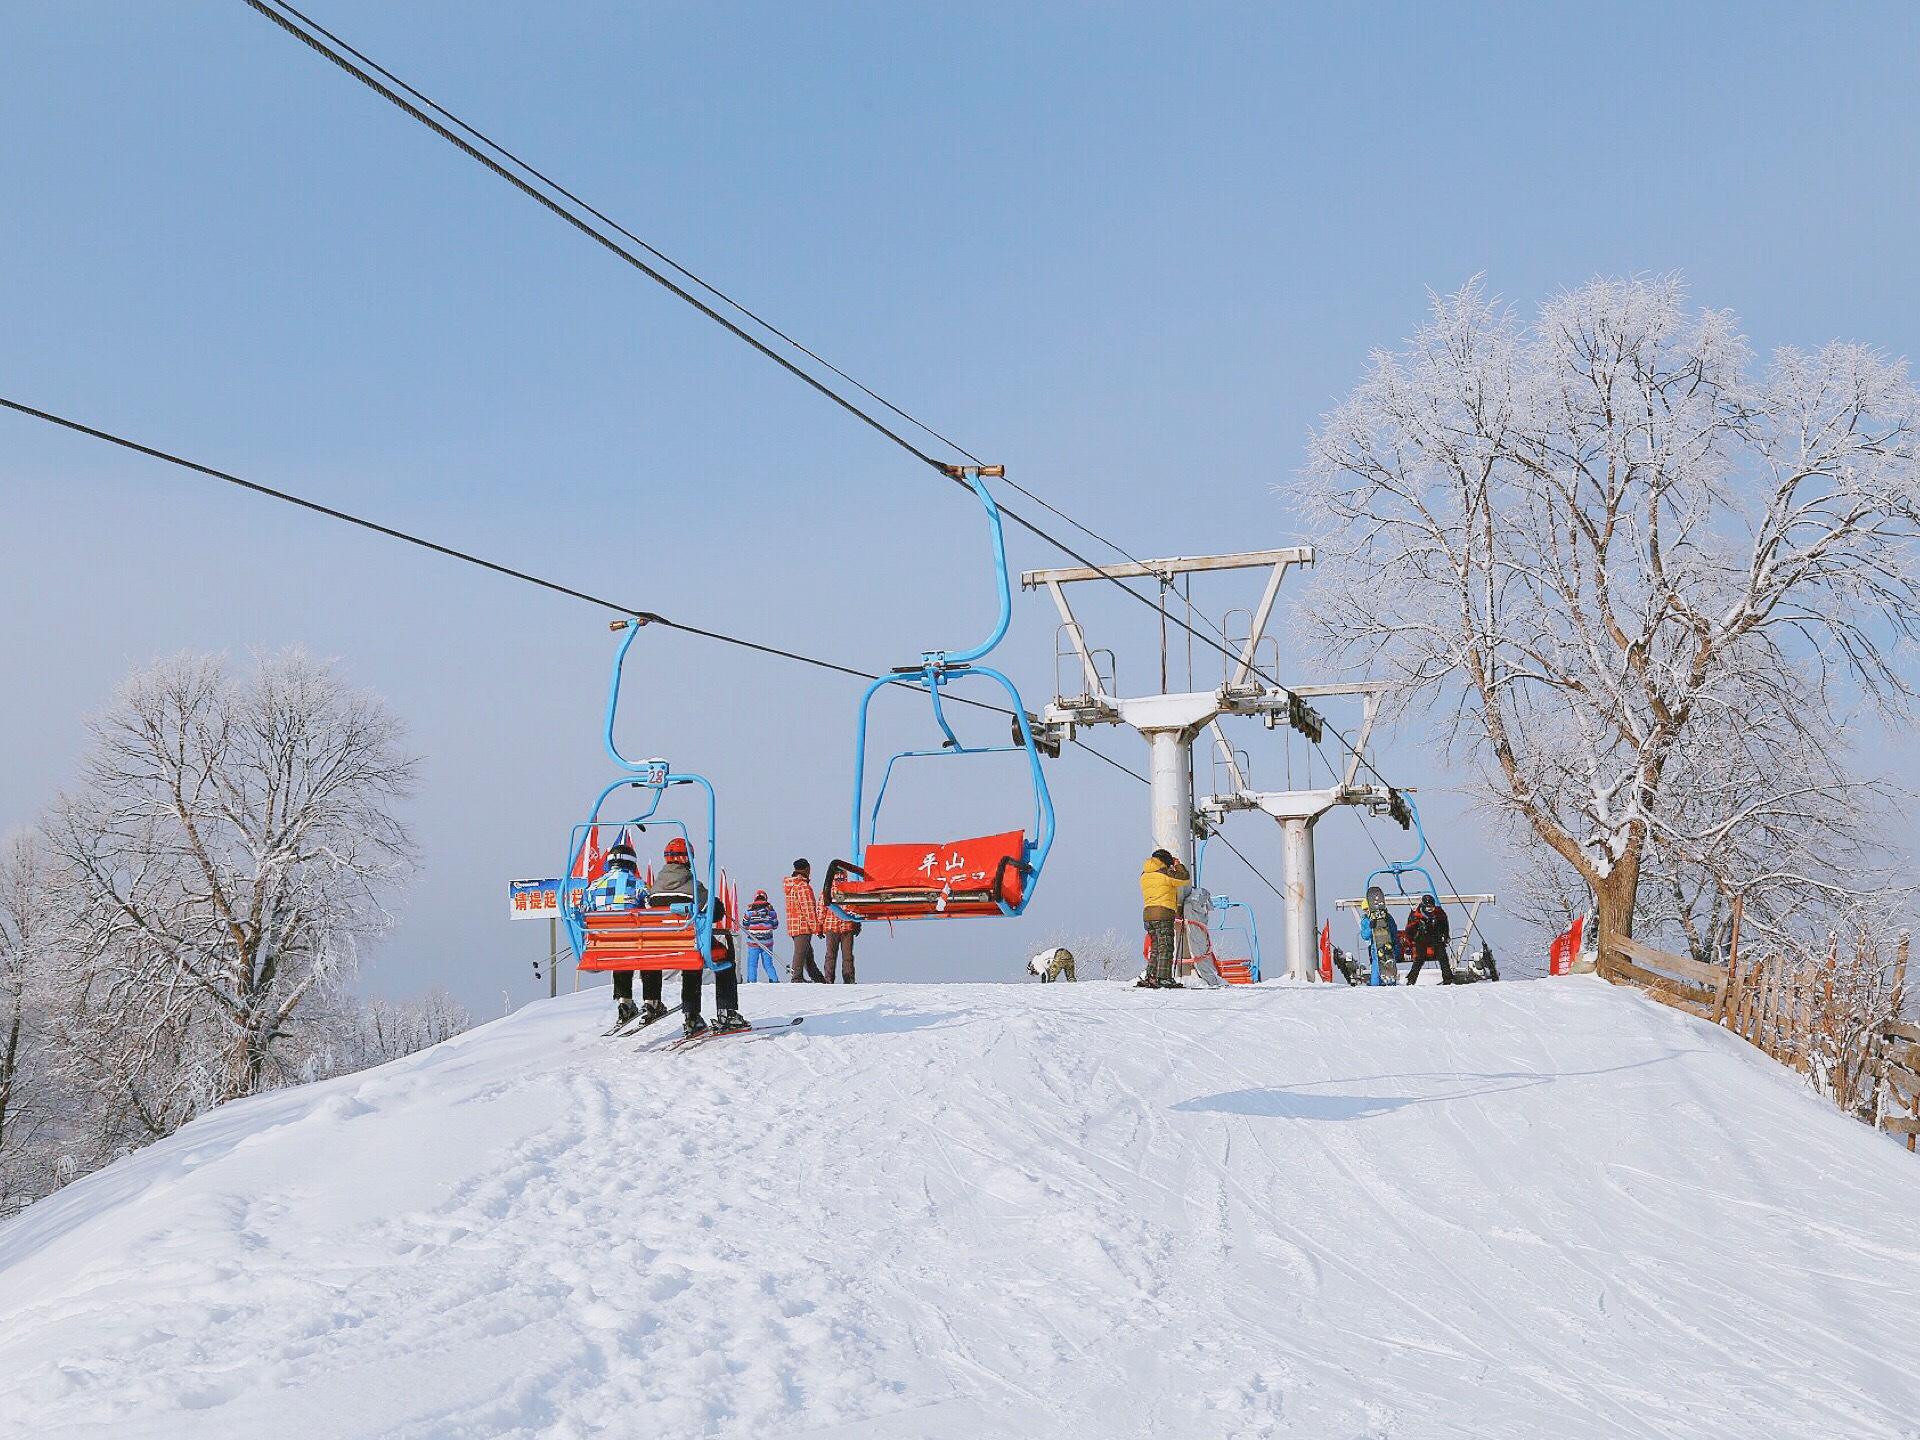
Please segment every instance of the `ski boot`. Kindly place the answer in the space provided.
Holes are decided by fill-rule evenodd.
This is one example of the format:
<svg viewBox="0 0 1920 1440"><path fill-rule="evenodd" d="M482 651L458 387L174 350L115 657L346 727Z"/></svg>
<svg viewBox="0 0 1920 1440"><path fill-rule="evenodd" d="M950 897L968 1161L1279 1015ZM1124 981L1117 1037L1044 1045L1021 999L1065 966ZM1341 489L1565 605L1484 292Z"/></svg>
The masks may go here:
<svg viewBox="0 0 1920 1440"><path fill-rule="evenodd" d="M665 1016L667 1008L660 1000L646 1000L638 1013L642 1028L649 1026Z"/></svg>
<svg viewBox="0 0 1920 1440"><path fill-rule="evenodd" d="M639 1017L641 1012L631 999L623 999L618 1002L616 1022L616 1028L623 1028Z"/></svg>
<svg viewBox="0 0 1920 1440"><path fill-rule="evenodd" d="M705 1033L709 1027L702 1017L697 1014L686 1014L683 1019L683 1037L690 1039Z"/></svg>
<svg viewBox="0 0 1920 1440"><path fill-rule="evenodd" d="M716 1016L711 1028L716 1032L722 1034L751 1029L751 1024L738 1010L722 1010Z"/></svg>

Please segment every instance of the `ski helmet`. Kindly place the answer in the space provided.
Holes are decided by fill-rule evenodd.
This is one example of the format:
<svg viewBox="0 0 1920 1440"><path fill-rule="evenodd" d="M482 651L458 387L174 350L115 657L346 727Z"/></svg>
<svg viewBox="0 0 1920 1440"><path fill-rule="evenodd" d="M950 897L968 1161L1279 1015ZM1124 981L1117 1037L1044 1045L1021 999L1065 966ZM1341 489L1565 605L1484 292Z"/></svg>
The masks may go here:
<svg viewBox="0 0 1920 1440"><path fill-rule="evenodd" d="M609 868L620 868L631 872L637 870L636 853L631 845L623 840L613 845L606 853L606 863Z"/></svg>
<svg viewBox="0 0 1920 1440"><path fill-rule="evenodd" d="M688 845L685 839L677 836L668 841L665 847L664 854L666 859L686 861L690 853Z"/></svg>

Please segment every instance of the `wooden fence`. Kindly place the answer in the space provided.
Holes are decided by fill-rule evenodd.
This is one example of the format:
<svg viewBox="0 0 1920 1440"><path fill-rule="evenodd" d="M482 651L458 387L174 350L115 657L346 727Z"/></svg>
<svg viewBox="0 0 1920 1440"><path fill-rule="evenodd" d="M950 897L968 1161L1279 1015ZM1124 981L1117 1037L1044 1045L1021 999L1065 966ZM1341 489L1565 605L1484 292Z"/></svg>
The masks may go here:
<svg viewBox="0 0 1920 1440"><path fill-rule="evenodd" d="M1904 1139L1911 1152L1920 1138L1920 1027L1901 1018L1909 949L1907 936L1901 936L1891 963L1882 963L1873 947L1863 944L1845 961L1831 939L1824 960L1812 963L1769 955L1754 959L1739 954L1737 906L1731 948L1726 965L1705 963L1625 937L1601 940L1597 970L1609 982L1634 986L1658 1000L1733 1031L1776 1060L1801 1072L1846 1112Z"/></svg>

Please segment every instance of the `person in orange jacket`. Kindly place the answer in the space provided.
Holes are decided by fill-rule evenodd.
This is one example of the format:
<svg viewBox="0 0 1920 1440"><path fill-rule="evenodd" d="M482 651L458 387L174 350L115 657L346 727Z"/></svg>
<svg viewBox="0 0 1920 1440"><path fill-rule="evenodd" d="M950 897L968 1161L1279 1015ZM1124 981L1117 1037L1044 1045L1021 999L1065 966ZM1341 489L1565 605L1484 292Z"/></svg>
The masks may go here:
<svg viewBox="0 0 1920 1440"><path fill-rule="evenodd" d="M808 980L822 984L825 979L814 959L813 937L821 932L821 905L811 883L809 862L802 858L795 860L792 873L784 881L783 891L786 907L786 924L793 943L793 956L790 979L794 984Z"/></svg>

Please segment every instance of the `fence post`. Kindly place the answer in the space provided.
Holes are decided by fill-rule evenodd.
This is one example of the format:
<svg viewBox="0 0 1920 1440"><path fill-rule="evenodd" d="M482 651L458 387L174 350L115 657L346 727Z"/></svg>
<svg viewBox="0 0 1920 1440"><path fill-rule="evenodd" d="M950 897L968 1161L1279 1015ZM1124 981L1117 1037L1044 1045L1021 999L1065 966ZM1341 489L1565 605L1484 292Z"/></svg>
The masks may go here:
<svg viewBox="0 0 1920 1440"><path fill-rule="evenodd" d="M1739 974L1739 938L1743 907L1743 896L1735 895L1732 905L1729 944L1726 973L1722 980L1720 996L1712 1018L1715 1024L1726 1025Z"/></svg>

